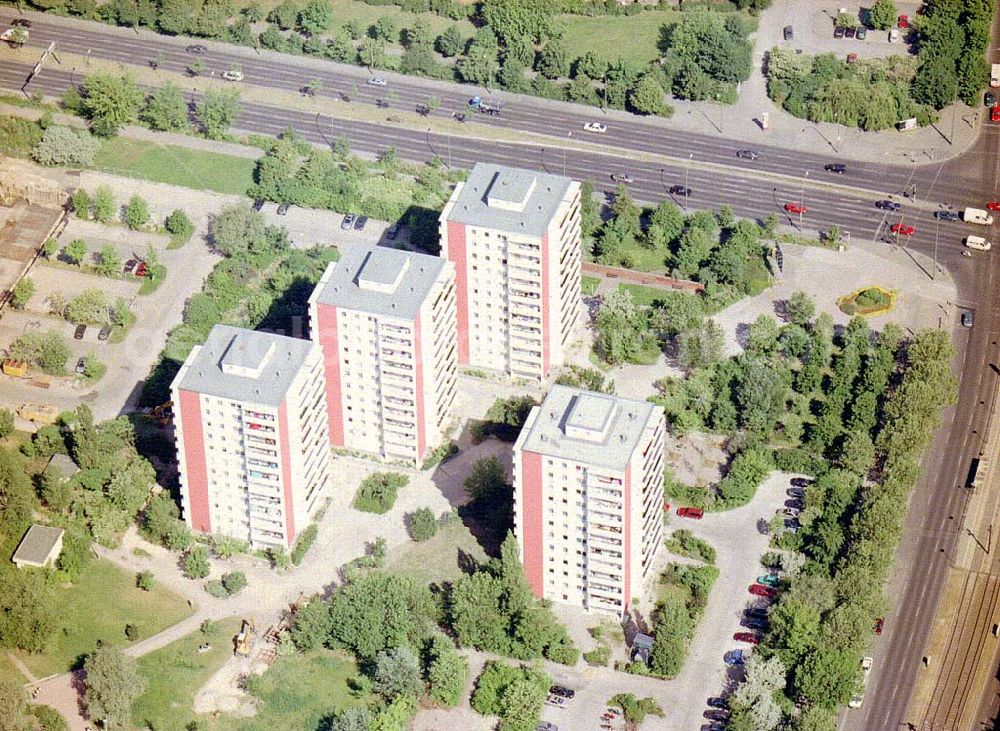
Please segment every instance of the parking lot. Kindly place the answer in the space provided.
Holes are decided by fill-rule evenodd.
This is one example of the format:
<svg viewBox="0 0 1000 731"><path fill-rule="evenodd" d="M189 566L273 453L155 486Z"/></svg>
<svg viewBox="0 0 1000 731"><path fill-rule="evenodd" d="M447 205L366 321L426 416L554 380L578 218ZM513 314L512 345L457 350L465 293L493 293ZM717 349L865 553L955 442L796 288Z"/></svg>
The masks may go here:
<svg viewBox="0 0 1000 731"><path fill-rule="evenodd" d="M299 248L308 248L315 245L336 246L342 243L354 243L369 246L381 245L405 248L409 246L409 228L401 227L394 239L389 239L388 232L392 222L366 218L363 229L358 229L357 217L353 218L350 227L344 229L345 215L327 210L302 208L297 206L290 206L282 215L278 215L278 205L273 203L264 203L260 209L269 223L287 228L293 245Z"/></svg>

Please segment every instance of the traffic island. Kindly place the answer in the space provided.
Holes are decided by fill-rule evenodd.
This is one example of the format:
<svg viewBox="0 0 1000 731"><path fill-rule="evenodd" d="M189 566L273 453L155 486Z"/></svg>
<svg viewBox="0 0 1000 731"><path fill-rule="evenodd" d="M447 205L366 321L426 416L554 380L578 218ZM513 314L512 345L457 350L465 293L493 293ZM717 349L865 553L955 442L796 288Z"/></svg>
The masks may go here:
<svg viewBox="0 0 1000 731"><path fill-rule="evenodd" d="M889 290L877 285L873 285L855 291L838 299L837 303L840 310L848 315L877 316L887 314L894 309L897 294L895 290Z"/></svg>

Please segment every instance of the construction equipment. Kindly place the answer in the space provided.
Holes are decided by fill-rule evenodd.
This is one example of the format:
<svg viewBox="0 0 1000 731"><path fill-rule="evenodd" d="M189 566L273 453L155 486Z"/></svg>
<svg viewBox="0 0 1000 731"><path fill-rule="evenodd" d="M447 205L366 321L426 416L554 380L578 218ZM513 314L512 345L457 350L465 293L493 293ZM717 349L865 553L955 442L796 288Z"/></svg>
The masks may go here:
<svg viewBox="0 0 1000 731"><path fill-rule="evenodd" d="M244 619L239 633L234 637L234 655L238 655L247 657L252 653L256 632L255 627L252 619Z"/></svg>
<svg viewBox="0 0 1000 731"><path fill-rule="evenodd" d="M491 99L484 99L478 95L469 100L469 107L475 111L493 116L500 116L502 109L502 103Z"/></svg>
<svg viewBox="0 0 1000 731"><path fill-rule="evenodd" d="M14 377L23 378L27 376L28 368L26 361L8 358L2 362L2 370L5 375Z"/></svg>
<svg viewBox="0 0 1000 731"><path fill-rule="evenodd" d="M35 423L46 424L53 424L57 419L60 412L58 408L52 405L36 403L25 403L18 407L17 412L21 418Z"/></svg>

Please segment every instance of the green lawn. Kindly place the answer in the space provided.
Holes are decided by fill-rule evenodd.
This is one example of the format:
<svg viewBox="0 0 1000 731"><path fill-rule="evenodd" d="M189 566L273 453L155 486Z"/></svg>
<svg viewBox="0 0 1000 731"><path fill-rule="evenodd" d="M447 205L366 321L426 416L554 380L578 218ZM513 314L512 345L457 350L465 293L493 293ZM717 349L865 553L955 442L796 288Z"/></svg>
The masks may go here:
<svg viewBox="0 0 1000 731"><path fill-rule="evenodd" d="M344 652L323 649L304 654L279 657L271 668L255 682L253 692L260 700L259 713L252 718L242 719L221 716L209 720L210 731L274 731L278 729L312 729L323 728L321 722L323 718L351 706L365 704L369 699L366 695L355 696L347 682L358 674L356 663Z"/></svg>
<svg viewBox="0 0 1000 731"><path fill-rule="evenodd" d="M57 589L55 601L56 630L45 654L37 655L20 654L21 659L36 676L41 677L64 672L72 668L80 658L93 650L99 640L119 646L128 645L124 632L126 623L138 625L140 639L146 638L188 617L193 612L183 598L158 586L148 593L135 587L135 575L100 559L93 562L72 586Z"/></svg>
<svg viewBox="0 0 1000 731"><path fill-rule="evenodd" d="M195 632L139 659L140 671L147 681L147 689L134 705L132 719L134 725L141 728L166 729L174 728L181 729L194 719L193 699L198 690L232 655L232 637L239 631L241 619L231 618L218 623L216 632L210 636ZM206 642L213 646L207 653L198 653L198 646Z"/></svg>
<svg viewBox="0 0 1000 731"><path fill-rule="evenodd" d="M6 650L0 650L0 680L8 680L20 684L27 682L27 680L15 666L8 656Z"/></svg>
<svg viewBox="0 0 1000 731"><path fill-rule="evenodd" d="M646 11L633 16L593 16L565 15L559 16L559 22L565 29L565 39L575 58L592 50L610 61L620 57L639 65L644 66L661 55L658 49L662 26L675 24L682 14L676 11Z"/></svg>
<svg viewBox="0 0 1000 731"><path fill-rule="evenodd" d="M619 290L625 291L631 294L633 301L638 305L650 306L656 301L663 299L665 294L672 290L666 290L643 285L620 283L618 286Z"/></svg>
<svg viewBox="0 0 1000 731"><path fill-rule="evenodd" d="M600 278L589 276L582 276L581 287L582 294L589 296L595 295L600 283Z"/></svg>
<svg viewBox="0 0 1000 731"><path fill-rule="evenodd" d="M232 194L244 194L253 181L254 160L250 159L139 140L116 137L104 142L95 159L94 168L121 175L196 189Z"/></svg>
<svg viewBox="0 0 1000 731"><path fill-rule="evenodd" d="M390 553L388 565L389 570L403 572L414 576L421 583L453 581L463 575L459 565L459 556L463 553L480 562L485 562L489 557L465 525L460 521L455 521L439 529L433 538L419 543L408 543Z"/></svg>

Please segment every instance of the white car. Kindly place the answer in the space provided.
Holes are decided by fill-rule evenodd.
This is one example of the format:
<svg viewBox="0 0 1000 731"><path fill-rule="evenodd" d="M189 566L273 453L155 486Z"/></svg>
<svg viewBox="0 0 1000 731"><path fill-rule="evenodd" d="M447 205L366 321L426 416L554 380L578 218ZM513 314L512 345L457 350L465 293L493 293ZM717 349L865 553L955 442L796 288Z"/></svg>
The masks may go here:
<svg viewBox="0 0 1000 731"><path fill-rule="evenodd" d="M242 81L244 77L241 70L230 69L222 73L222 78L228 81Z"/></svg>
<svg viewBox="0 0 1000 731"><path fill-rule="evenodd" d="M367 80L367 84L372 86L383 87L387 87L387 80L383 77L372 77Z"/></svg>
<svg viewBox="0 0 1000 731"><path fill-rule="evenodd" d="M602 134L607 132L607 127L605 124L597 122L591 122L584 125L584 130L590 132Z"/></svg>

